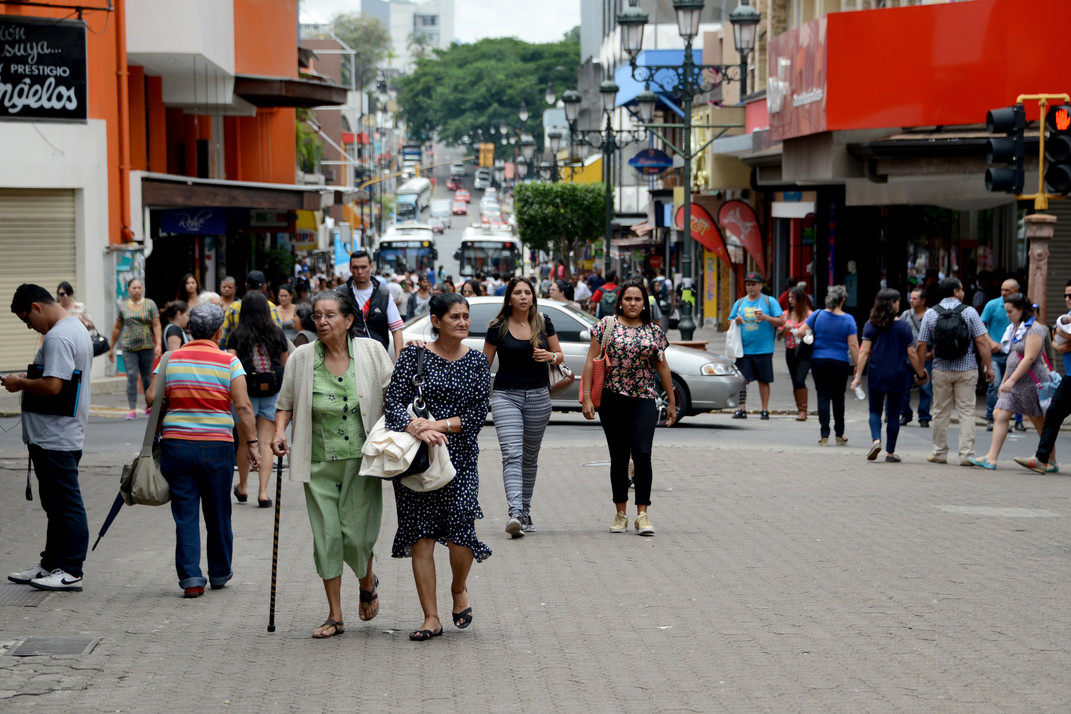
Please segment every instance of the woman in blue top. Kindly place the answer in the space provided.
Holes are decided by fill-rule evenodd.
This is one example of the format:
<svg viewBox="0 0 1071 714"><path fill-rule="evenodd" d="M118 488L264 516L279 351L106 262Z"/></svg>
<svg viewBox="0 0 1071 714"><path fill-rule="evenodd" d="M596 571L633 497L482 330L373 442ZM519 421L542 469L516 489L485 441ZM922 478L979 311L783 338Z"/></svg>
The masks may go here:
<svg viewBox="0 0 1071 714"><path fill-rule="evenodd" d="M836 444L841 445L848 443L844 431L845 388L850 370L849 354L858 361L858 343L857 328L854 318L844 312L843 307L848 294L844 285L833 285L828 291L825 300L825 309L812 312L806 321L807 332L813 333L814 337L811 368L816 388L820 429L819 445L827 446L830 429L830 404L832 400Z"/></svg>
<svg viewBox="0 0 1071 714"><path fill-rule="evenodd" d="M862 344L851 388L858 388L870 356L867 376L869 395L869 422L873 443L867 455L868 460L875 460L881 450L881 426L883 405L885 406L887 422L886 462L895 463L902 460L894 454L900 425L899 415L903 394L911 388L911 375L906 368L909 360L917 381L924 384L927 376L916 350L911 326L905 321L899 321L900 295L896 289L884 288L878 292L868 320L863 329Z"/></svg>

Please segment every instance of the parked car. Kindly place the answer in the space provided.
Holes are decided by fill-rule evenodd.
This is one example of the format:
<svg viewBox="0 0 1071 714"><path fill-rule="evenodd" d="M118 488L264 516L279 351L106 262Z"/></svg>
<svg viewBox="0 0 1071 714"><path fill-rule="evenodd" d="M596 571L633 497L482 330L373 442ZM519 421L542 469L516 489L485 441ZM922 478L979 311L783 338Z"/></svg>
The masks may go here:
<svg viewBox="0 0 1071 714"><path fill-rule="evenodd" d="M453 162L450 166L450 171L451 175L455 175L459 177L466 175L468 173L466 164L463 162L457 161L459 162Z"/></svg>
<svg viewBox="0 0 1071 714"><path fill-rule="evenodd" d="M459 189L455 191L454 200L457 201L462 201L468 203L472 200L469 192L465 189Z"/></svg>
<svg viewBox="0 0 1071 714"><path fill-rule="evenodd" d="M744 379L731 360L707 351L671 345L665 352L671 371L679 418L712 410L736 408ZM539 303L540 309L554 324L568 367L579 377L583 370L591 338L591 330L598 320L587 313L562 304L544 300ZM489 323L502 307L502 297L475 297L468 300L470 307L470 336L464 341L470 348L481 350ZM430 317L426 314L412 319L403 326L403 341L432 340ZM580 410L577 386L551 401L553 408L560 411Z"/></svg>
<svg viewBox="0 0 1071 714"><path fill-rule="evenodd" d="M457 200L453 203L452 212L453 215L467 215L468 209L468 202Z"/></svg>

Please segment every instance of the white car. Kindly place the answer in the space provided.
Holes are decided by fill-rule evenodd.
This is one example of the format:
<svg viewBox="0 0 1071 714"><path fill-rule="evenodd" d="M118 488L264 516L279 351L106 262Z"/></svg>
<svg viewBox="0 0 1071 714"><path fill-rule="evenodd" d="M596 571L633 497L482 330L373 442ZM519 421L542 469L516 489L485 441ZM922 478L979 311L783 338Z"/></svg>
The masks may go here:
<svg viewBox="0 0 1071 714"><path fill-rule="evenodd" d="M463 162L453 162L450 166L450 175L463 176L467 175L467 165Z"/></svg>
<svg viewBox="0 0 1071 714"><path fill-rule="evenodd" d="M671 370L679 418L712 410L736 408L744 379L732 361L724 357L702 350L671 345L665 352ZM551 402L555 410L579 410L578 386L591 340L591 329L598 321L590 314L551 300L541 300L538 307L553 322L567 365L577 377L575 384ZM472 349L482 350L488 324L503 307L503 297L469 297L470 315L470 336L463 342ZM425 314L408 321L403 328L403 340L407 343L412 340L433 341L429 315Z"/></svg>

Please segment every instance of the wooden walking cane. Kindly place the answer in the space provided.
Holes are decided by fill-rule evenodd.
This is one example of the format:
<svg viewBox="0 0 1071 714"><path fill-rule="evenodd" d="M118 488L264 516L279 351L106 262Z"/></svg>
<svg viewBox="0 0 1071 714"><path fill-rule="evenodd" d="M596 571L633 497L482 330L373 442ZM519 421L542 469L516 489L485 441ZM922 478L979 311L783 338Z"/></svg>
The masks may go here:
<svg viewBox="0 0 1071 714"><path fill-rule="evenodd" d="M281 498L283 462L283 457L278 455L276 474L277 480L274 519L273 548L271 578L269 622L267 628L268 633L275 633L275 614L278 556Z"/></svg>

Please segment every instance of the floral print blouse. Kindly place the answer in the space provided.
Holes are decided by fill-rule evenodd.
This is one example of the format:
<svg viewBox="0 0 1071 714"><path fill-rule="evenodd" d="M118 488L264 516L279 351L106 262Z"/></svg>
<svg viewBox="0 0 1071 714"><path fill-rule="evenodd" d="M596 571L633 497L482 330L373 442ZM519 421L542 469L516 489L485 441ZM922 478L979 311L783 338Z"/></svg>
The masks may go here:
<svg viewBox="0 0 1071 714"><path fill-rule="evenodd" d="M668 345L668 341L660 326L654 323L632 327L625 326L614 316L602 319L592 332L593 338L601 343L604 331L609 328L611 332L607 345L607 356L609 360L604 387L622 396L655 399L657 395L657 363L664 359L664 350Z"/></svg>

